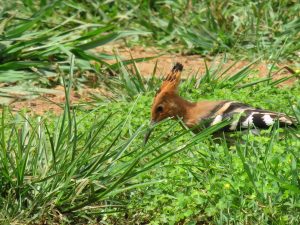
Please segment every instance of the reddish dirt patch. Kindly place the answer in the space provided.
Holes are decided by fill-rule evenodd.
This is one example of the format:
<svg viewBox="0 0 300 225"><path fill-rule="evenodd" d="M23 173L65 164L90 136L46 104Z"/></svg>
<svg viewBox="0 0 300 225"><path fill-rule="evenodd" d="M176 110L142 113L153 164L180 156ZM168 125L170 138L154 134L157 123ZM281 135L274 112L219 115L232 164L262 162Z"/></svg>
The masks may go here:
<svg viewBox="0 0 300 225"><path fill-rule="evenodd" d="M64 105L66 101L63 86L58 86L54 89L60 91L60 93L55 95L51 94L45 94L38 98L30 100L20 101L16 101L10 104L12 111L16 111L15 112L23 110L37 115L41 115L47 112L51 112L54 114L59 115L63 111ZM87 102L91 101L90 94L107 95L110 94L101 89L97 88L93 89L87 87L79 91L72 90L70 94L70 105L73 106L79 104L83 102Z"/></svg>
<svg viewBox="0 0 300 225"><path fill-rule="evenodd" d="M156 59L137 63L140 73L144 76L151 76L157 60L157 68L156 75L160 76L167 74L172 66L177 62L179 62L183 64L185 68L183 73L183 77L186 77L192 74L196 74L200 76L204 74L206 69L205 64L205 59L199 55L193 55L185 56L177 54L166 53ZM62 106L65 101L64 93L62 87L57 87L56 90L61 90L61 94L57 95L47 95L36 99L19 102L15 102L11 104L13 110L18 111L25 109L35 114L39 114L40 115L46 112L51 111L56 114L60 114L63 108ZM156 56L162 53L154 48L149 48L135 47L131 49L121 48L118 51L122 59L141 58ZM71 91L70 103L75 104L79 102L86 102L91 100L89 96L89 92L101 92L101 90L85 88L80 92ZM257 72L258 76L263 77L267 76L269 72L268 66L272 65L263 61L252 66ZM249 64L249 61L242 60L236 63L226 74L233 74ZM205 58L209 68L212 65L217 66L222 61L222 57L220 56L215 58L215 60ZM106 47L96 49L96 51L104 53L113 54L114 46L104 46ZM274 79L278 79L290 75L289 71L283 70L273 76ZM233 64L234 60L229 60L224 64L223 70ZM290 79L283 84L287 85L292 84L296 79ZM286 65L275 65L280 68ZM112 60L108 63L116 62Z"/></svg>
<svg viewBox="0 0 300 225"><path fill-rule="evenodd" d="M38 98L30 100L20 101L13 102L10 106L13 111L18 111L23 110L35 113L35 114L40 115L44 114L46 112L53 112L54 114L58 114L62 111L63 107L61 104L65 102L65 98L63 86L59 86L53 89L60 91L57 95L52 94L45 94ZM70 102L75 102L79 100L78 96L73 92L72 91L70 98Z"/></svg>
<svg viewBox="0 0 300 225"><path fill-rule="evenodd" d="M205 58L201 56L197 55L191 55L171 54L166 52L162 52L154 48L149 48L135 47L131 49L121 48L117 51L122 57L121 59L127 60L133 58L141 58L152 57L157 55L164 54L156 59L137 63L139 69L142 76L152 76L156 61L157 63L157 68L156 75L162 76L168 73L173 65L177 62L181 62L184 66L184 70L182 76L186 77L192 74L196 74L200 76L204 74L206 70L205 61L208 67L216 68L218 64L222 62L224 70L234 64L230 70L226 74L230 75L234 74L249 64L250 62L245 60L241 60L237 62L233 60L229 59L224 63L221 55L214 58ZM259 62L255 64L250 68L254 69L259 77L266 77L269 73L269 69L272 64L267 62ZM278 73L272 73L274 80L287 76L291 75L287 70L283 70ZM105 46L107 47L97 48L96 51L100 52L104 52L108 54L113 54L114 50L114 46ZM291 84L297 80L295 79L290 79L283 84ZM280 68L286 66L286 64L276 64L275 67ZM115 63L115 60L111 60L110 63Z"/></svg>

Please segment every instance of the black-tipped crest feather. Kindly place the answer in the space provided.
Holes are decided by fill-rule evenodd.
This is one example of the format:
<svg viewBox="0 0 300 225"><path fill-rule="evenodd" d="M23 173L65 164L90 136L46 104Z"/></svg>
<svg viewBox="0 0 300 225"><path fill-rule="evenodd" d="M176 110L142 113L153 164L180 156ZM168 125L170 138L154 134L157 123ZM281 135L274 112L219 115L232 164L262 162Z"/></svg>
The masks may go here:
<svg viewBox="0 0 300 225"><path fill-rule="evenodd" d="M176 63L174 67L172 68L171 73L168 74L164 80L167 81L171 82L176 80L176 72L182 72L183 68L183 65L179 63Z"/></svg>
<svg viewBox="0 0 300 225"><path fill-rule="evenodd" d="M175 72L180 71L180 73L183 69L183 65L182 64L177 62L174 67L173 66L172 72Z"/></svg>

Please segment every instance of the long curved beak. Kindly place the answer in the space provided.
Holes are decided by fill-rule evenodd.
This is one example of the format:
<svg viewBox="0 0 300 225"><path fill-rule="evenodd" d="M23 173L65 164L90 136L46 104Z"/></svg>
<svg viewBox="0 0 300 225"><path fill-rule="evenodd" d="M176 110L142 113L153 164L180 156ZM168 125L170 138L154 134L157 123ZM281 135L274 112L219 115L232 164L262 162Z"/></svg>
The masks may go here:
<svg viewBox="0 0 300 225"><path fill-rule="evenodd" d="M149 127L144 137L144 144L145 146L148 141L151 134L153 130L153 127L155 123L156 122L152 120L150 123Z"/></svg>

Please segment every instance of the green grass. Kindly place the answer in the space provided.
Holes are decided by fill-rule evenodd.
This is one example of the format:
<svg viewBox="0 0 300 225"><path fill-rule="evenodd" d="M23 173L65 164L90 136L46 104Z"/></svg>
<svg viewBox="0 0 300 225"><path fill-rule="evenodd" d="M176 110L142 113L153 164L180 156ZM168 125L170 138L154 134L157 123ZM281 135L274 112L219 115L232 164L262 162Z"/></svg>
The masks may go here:
<svg viewBox="0 0 300 225"><path fill-rule="evenodd" d="M65 223L83 223L100 221L110 223L126 224L130 221L140 223L160 224L164 223L175 224L180 222L189 223L203 222L208 223L298 223L300 219L298 215L300 202L299 195L299 159L300 139L293 134L299 134L299 130L270 129L257 136L249 134L233 134L231 138L236 141L232 144L227 143L224 139L216 140L209 134L225 124L205 130L196 136L185 130L177 123L169 120L155 128L153 135L147 145L143 146L143 138L149 122L151 102L159 80L153 78L146 82L140 77L142 83L136 83L138 75L133 75L121 65L122 76L110 82L122 84L112 88L121 90L118 102L100 102L95 99L93 111L87 111L80 107L74 110L70 109L68 96L73 80L73 71L76 60L72 57L70 63L70 74L65 79L66 102L64 113L59 117L48 115L41 117L31 117L27 114L20 113L13 115L6 109L2 110L1 123L1 195L1 223L23 223L43 221ZM200 80L192 77L182 83L180 91L182 96L193 101L211 99L233 99L267 109L280 111L299 116L299 97L300 87L297 83L293 87L278 89L269 84L267 80L252 84L254 71L247 67L231 77L237 77L232 80L218 78L221 72L210 68ZM128 87L137 86L135 97ZM244 88L235 88L243 83ZM295 105L294 110L290 104Z"/></svg>
<svg viewBox="0 0 300 225"><path fill-rule="evenodd" d="M126 46L137 45L144 45L160 47L163 51L167 50L189 54L212 55L219 53L230 53L235 58L247 58L251 59L260 58L273 61L280 60L294 59L298 57L300 47L298 41L300 33L299 21L300 3L287 1L270 1L254 2L249 0L224 2L219 0L209 1L193 1L189 0L179 1L108 1L101 3L95 0L89 1L47 1L16 0L3 3L0 9L0 73L2 82L12 82L28 80L39 80L42 84L50 86L60 83L57 74L64 73L68 69L66 63L70 54L75 54L77 58L76 64L77 78L81 83L87 82L85 72L90 71L101 77L106 73L106 69L116 71L117 65L110 65L104 61L115 56L93 52L92 49L109 43L118 40ZM96 61L101 69L101 74L96 73L98 69L90 61ZM59 64L61 72L56 69Z"/></svg>
<svg viewBox="0 0 300 225"><path fill-rule="evenodd" d="M182 82L179 94L192 101L224 99L240 101L258 107L294 115L300 122L300 91L299 74L293 72L286 78L274 81L273 77L278 69L274 65L279 60L295 60L299 51L299 18L300 6L297 2L287 1L211 1L78 1L17 0L4 2L0 7L0 96L12 100L16 93L27 95L52 92L50 88L59 84L64 85L66 100L63 113L59 117L50 113L39 116L30 115L25 111L11 112L9 107L1 107L0 127L0 224L7 224L89 224L101 223L113 224L300 224L300 163L300 128L291 129L273 128L256 135L238 132L222 138L215 138L210 134L227 123L219 124L196 135L182 128L179 123L169 120L157 125L148 143L144 146L143 137L148 129L152 99L162 80L156 77L156 65L151 78L144 78L135 62L148 59L133 59L123 62L118 54L110 55L95 52L94 48L118 41L126 46L139 45L156 47L173 52L180 52L188 54L213 55L228 53L234 58L248 58L253 63L226 77L223 70L228 71L233 65L225 67L226 58L206 69L201 77L192 74ZM94 94L91 102L71 106L69 96L71 89L78 89L90 85L87 74L92 74L98 79L92 86L104 88L114 95L110 98ZM261 79L251 67L262 59L271 60L269 76ZM291 86L278 87L284 80L297 77ZM108 64L105 60L117 58L116 64Z"/></svg>

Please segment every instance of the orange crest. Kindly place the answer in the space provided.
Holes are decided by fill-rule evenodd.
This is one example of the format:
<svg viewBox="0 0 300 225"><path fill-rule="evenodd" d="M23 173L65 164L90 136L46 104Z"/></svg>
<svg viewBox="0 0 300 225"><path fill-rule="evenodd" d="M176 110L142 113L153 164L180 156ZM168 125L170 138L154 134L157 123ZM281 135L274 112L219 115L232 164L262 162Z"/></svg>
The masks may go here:
<svg viewBox="0 0 300 225"><path fill-rule="evenodd" d="M181 75L181 73L183 69L183 65L179 63L176 63L174 67L173 67L171 71L166 77L163 82L159 91L172 92L176 92L178 87L180 83Z"/></svg>
<svg viewBox="0 0 300 225"><path fill-rule="evenodd" d="M174 118L177 116L182 116L183 114L184 108L181 107L182 99L177 95L178 87L180 82L181 76L181 72L183 69L183 65L177 62L171 71L171 72L167 75L162 84L160 88L157 92L154 99L151 112L151 125L167 118ZM145 136L144 142L145 144L148 140L152 130L151 126L149 130Z"/></svg>
<svg viewBox="0 0 300 225"><path fill-rule="evenodd" d="M163 82L160 88L157 92L152 106L151 116L151 120L153 123L158 122L166 118L170 117L174 117L177 113L179 105L176 102L176 101L178 97L177 92L181 77L181 72L183 69L183 65L177 62L171 71L166 77Z"/></svg>

